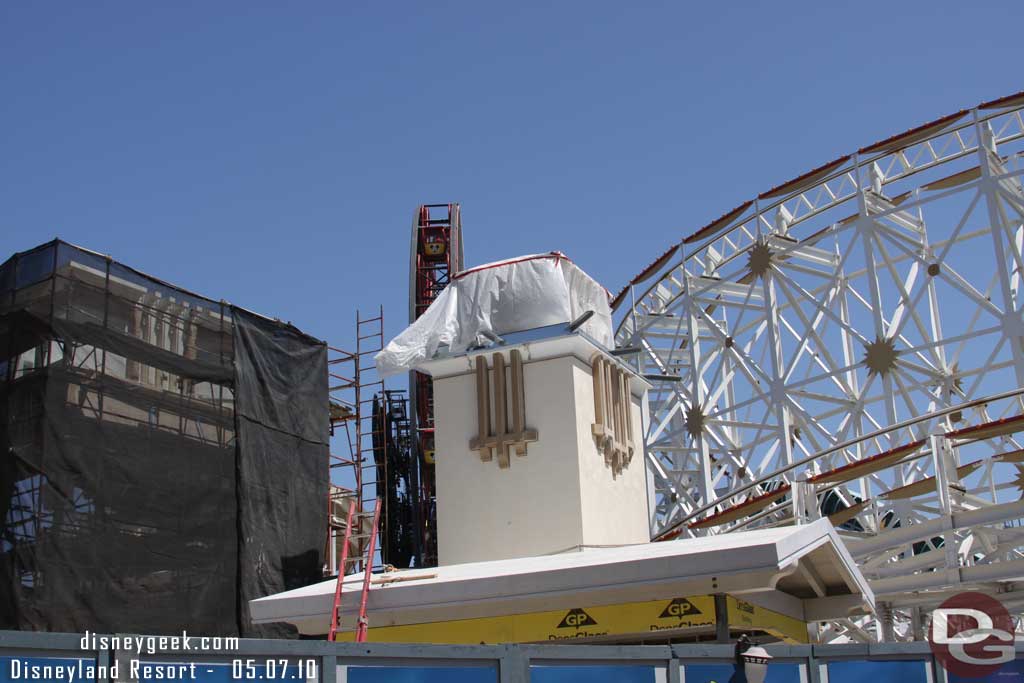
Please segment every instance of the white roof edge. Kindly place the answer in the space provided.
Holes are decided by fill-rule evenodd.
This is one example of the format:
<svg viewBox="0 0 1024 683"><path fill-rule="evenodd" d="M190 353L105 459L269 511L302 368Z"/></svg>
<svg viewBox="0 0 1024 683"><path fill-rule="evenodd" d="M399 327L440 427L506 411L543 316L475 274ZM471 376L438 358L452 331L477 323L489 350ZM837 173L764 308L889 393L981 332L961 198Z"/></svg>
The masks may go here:
<svg viewBox="0 0 1024 683"><path fill-rule="evenodd" d="M421 580L410 579L370 592L370 610L408 618L414 624L417 612L436 615L449 610L452 614L485 613L491 609L507 610L509 603L534 604L555 598L580 595L595 601L650 593L649 599L660 599L663 593L689 589L708 593L713 585L725 592L771 591L780 570L824 545L831 546L838 570L859 602L873 610L874 596L828 519L806 525L762 530L719 536L584 551L578 553L456 565L403 572L403 576L423 576ZM333 597L335 580L251 601L252 617L258 624L270 621L310 622L327 617ZM360 589L360 577L354 576L343 583L344 594L354 596ZM694 573L682 575L680 566L694 569ZM342 606L354 609L353 599L347 599Z"/></svg>
<svg viewBox="0 0 1024 683"><path fill-rule="evenodd" d="M841 537L827 518L821 518L811 523L794 527L804 531L801 535L796 534L786 537L786 541L800 541L803 534L811 534L814 540L801 544L799 549L791 548L785 557L780 557L780 561L788 564L793 561L788 558L799 552L801 557L809 553L830 540L830 545L836 556L838 569L851 592L863 596L864 602L872 611L875 607L875 597L869 583L860 571Z"/></svg>

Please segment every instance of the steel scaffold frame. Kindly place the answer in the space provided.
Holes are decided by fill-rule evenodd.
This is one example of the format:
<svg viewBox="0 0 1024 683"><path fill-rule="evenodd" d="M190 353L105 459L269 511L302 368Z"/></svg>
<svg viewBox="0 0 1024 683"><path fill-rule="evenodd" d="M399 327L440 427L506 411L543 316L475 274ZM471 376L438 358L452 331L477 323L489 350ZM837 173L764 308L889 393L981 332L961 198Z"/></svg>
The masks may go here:
<svg viewBox="0 0 1024 683"><path fill-rule="evenodd" d="M373 358L383 347L383 308L379 305L377 315L365 318L356 310L356 348L354 352L328 346L328 379L330 410L330 436L340 436L343 429L348 455L329 454L328 533L326 548L325 576L339 574L340 557L344 556L350 566L342 570L354 569L362 560L362 551L372 532L372 522L379 499L378 482L380 478L379 468L374 456L374 435L381 436L374 425L374 401L377 396L384 396L384 382L377 373ZM335 483L333 475L336 470L342 473L351 486ZM348 539L348 552L337 544L342 538ZM347 533L347 520L354 522L354 533ZM348 515L350 506L354 506L354 514Z"/></svg>

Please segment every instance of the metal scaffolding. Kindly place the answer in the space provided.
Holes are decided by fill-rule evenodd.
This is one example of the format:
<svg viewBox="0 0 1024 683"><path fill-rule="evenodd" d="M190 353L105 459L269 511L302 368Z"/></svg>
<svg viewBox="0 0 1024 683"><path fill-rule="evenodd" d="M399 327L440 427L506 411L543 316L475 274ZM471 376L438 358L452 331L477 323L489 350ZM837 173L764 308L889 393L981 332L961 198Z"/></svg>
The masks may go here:
<svg viewBox="0 0 1024 683"><path fill-rule="evenodd" d="M346 454L330 454L331 482L328 495L328 532L326 557L330 558L324 574L333 575L338 574L343 552L342 539L348 538L349 546L344 574L357 569L363 555L362 551L369 538L380 484L386 480L379 470L375 452L375 439L380 441L382 428L377 424L381 410L377 399L385 393L383 380L378 376L372 357L383 348L383 310L382 305L375 316L364 318L360 311L356 311L356 348L354 352L331 347L328 362L330 401L330 436L344 436L343 445L348 449ZM352 533L346 535L348 520L353 524ZM353 514L349 516L349 508L354 506Z"/></svg>

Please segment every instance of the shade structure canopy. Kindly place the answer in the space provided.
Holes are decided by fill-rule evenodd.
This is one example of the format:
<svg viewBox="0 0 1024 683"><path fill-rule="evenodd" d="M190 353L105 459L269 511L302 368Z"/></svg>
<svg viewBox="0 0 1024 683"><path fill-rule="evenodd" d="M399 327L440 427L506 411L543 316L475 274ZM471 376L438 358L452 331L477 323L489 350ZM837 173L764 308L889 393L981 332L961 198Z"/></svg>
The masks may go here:
<svg viewBox="0 0 1024 683"><path fill-rule="evenodd" d="M874 611L874 595L828 519L810 524L699 538L608 548L590 548L570 553L375 574L368 597L369 641L399 638L387 636L392 630L406 640L416 640L415 631L398 629L420 625L442 642L445 622L480 620L481 633L493 618L570 611L601 610L602 606L646 604L651 601L673 601L685 596L726 595L764 607L795 621L808 622ZM326 634L336 581L328 581L249 602L253 619L258 623L282 621L295 625L303 635ZM344 580L341 611L342 630L353 627L362 579L356 575ZM506 638L525 641L550 639L527 631ZM626 633L604 637L627 641Z"/></svg>

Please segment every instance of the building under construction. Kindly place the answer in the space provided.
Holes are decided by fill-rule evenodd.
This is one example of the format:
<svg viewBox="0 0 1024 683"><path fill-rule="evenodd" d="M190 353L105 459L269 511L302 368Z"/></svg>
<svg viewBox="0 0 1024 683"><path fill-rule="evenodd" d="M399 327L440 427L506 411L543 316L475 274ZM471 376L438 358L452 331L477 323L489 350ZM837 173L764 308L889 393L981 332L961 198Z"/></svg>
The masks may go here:
<svg viewBox="0 0 1024 683"><path fill-rule="evenodd" d="M290 325L174 287L104 256L57 240L14 256L0 266L0 520L0 628L60 631L227 634L286 636L290 629L279 625L253 627L248 615L248 600L320 579L327 524L327 346Z"/></svg>
<svg viewBox="0 0 1024 683"><path fill-rule="evenodd" d="M687 235L646 266L615 297L558 251L463 268L459 205L423 205L414 213L408 327L385 345L383 314L356 319L356 350L334 352L290 327L171 287L90 252L56 242L16 256L0 268L1 437L9 454L3 461L2 618L17 628L161 632L186 622L195 630L251 633L250 622L334 641L448 643L680 643L758 634L794 644L921 641L951 603L999 596L1003 632L1019 631L1024 604L1024 183L1024 94L1018 93L934 120L857 150L755 196ZM326 440L343 429L349 453L330 455ZM385 376L409 377L408 392L384 387Z"/></svg>
<svg viewBox="0 0 1024 683"><path fill-rule="evenodd" d="M409 373L428 398L416 406L415 435L428 469L424 538L437 541L436 559L424 551L422 568L399 576L331 582L261 599L252 604L257 621L288 621L307 633L360 641L534 642L569 636L610 643L705 637L711 621L665 623L684 602L706 617L713 597L718 640L760 608L801 622L788 637L820 643L922 641L939 609L968 591L996 597L1018 621L1024 604L1020 578L1024 567L1024 323L1024 94L1017 93L939 118L859 149L749 198L699 229L665 240L672 244L613 296L579 297L580 273L554 278L566 258L555 251L454 271L446 288L424 308L416 239L434 227L432 215L414 222L410 325L376 357L383 374ZM812 542L835 546L836 555L805 560L780 552L795 547L800 527L832 529ZM776 572L771 580L756 579L751 548L761 542L782 544L760 569ZM708 551L707 584L675 585L677 578L699 580L700 568L683 553ZM614 407L630 392L639 414L630 421ZM754 607L731 614L722 604L734 598ZM726 567L738 577L736 589L723 589ZM434 241L422 240L425 254L445 253ZM633 594L628 586L642 574L646 583ZM810 583L786 586L796 571Z"/></svg>

